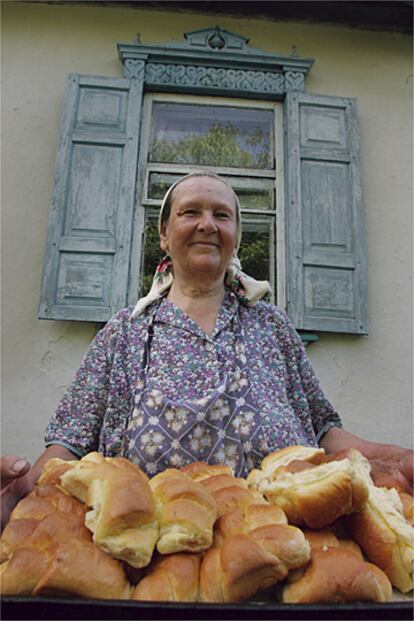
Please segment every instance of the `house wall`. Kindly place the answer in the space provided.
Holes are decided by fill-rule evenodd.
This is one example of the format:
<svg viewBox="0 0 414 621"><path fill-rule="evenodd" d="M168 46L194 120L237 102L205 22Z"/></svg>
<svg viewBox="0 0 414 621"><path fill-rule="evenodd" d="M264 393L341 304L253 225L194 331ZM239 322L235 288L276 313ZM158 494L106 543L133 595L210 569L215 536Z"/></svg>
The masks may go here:
<svg viewBox="0 0 414 621"><path fill-rule="evenodd" d="M181 40L184 32L219 24L223 28L250 37L250 45L289 56L295 45L300 56L316 59L307 81L307 92L357 97L361 137L369 286L369 336L361 337L346 335L320 335L320 341L307 349L325 391L342 416L346 429L367 439L409 445L412 435L412 142L412 61L411 38L405 35L290 22L281 23L219 16L145 11L111 6L52 5L2 2L2 122L3 184L2 207L2 453L17 453L33 460L42 449L42 434L50 416L78 366L97 326L91 324L37 320L37 310L54 166L66 76L70 72L109 76L122 76L115 43L130 43L140 31L142 43L165 43L172 39Z"/></svg>

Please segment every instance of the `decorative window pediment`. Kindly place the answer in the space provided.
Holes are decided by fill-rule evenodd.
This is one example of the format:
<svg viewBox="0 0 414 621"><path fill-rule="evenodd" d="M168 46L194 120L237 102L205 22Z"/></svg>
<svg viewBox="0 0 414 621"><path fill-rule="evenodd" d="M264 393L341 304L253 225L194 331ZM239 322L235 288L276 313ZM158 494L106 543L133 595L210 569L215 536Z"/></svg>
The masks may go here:
<svg viewBox="0 0 414 621"><path fill-rule="evenodd" d="M118 44L119 56L124 68L124 78L144 78L145 88L154 91L193 92L271 99L282 96L288 92L304 90L305 78L314 60L298 58L295 51L289 57L264 51L248 46L249 39L241 35L216 27L184 33L184 42L173 41L162 45L145 45L141 43L139 34L133 44Z"/></svg>

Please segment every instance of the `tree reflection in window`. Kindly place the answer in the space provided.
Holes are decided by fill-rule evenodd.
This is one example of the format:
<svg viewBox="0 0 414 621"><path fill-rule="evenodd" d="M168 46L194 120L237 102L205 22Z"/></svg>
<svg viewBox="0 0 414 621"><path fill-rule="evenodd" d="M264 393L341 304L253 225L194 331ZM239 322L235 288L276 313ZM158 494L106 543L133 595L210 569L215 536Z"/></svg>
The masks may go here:
<svg viewBox="0 0 414 621"><path fill-rule="evenodd" d="M228 167L266 169L273 167L273 113L269 110L222 106L208 106L189 104L168 104L161 102L155 102L153 107L150 152L150 162L190 164L205 166L224 166Z"/></svg>
<svg viewBox="0 0 414 621"><path fill-rule="evenodd" d="M270 234L267 226L256 227L246 221L243 234L242 243L238 253L243 269L247 274L254 275L255 278L261 280L270 280ZM144 269L141 291L141 296L146 295L151 287L153 277L156 268L159 262L164 255L160 249L156 217L151 217L147 219L145 230L144 257L143 255Z"/></svg>
<svg viewBox="0 0 414 621"><path fill-rule="evenodd" d="M159 162L168 163L192 163L198 165L211 166L215 165L248 168L266 168L268 160L268 146L265 142L262 130L258 127L246 140L246 145L251 146L251 150L242 147L239 138L239 129L228 121L225 125L215 124L203 135L189 133L176 142L169 142L165 140L155 140L153 144L152 159Z"/></svg>

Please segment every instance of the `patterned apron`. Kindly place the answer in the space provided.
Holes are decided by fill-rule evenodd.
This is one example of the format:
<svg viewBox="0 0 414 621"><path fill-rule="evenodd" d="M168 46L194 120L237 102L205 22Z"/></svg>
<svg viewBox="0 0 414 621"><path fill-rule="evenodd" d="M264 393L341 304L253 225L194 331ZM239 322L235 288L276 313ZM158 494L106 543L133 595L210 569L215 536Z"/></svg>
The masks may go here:
<svg viewBox="0 0 414 621"><path fill-rule="evenodd" d="M147 380L153 336L155 314L154 310L149 326L142 364L134 396L134 408L128 422L122 449L123 455L141 467L151 476L169 467L179 468L193 461L202 461L212 464L223 463L232 466L236 475L245 477L252 468L258 466L261 460L269 451L262 425L261 415L253 403L251 387L247 370L246 347L238 311L233 318L233 329L235 333L236 366L232 373L227 374L219 386L203 398L195 400L174 400L164 397L161 392L147 387Z"/></svg>

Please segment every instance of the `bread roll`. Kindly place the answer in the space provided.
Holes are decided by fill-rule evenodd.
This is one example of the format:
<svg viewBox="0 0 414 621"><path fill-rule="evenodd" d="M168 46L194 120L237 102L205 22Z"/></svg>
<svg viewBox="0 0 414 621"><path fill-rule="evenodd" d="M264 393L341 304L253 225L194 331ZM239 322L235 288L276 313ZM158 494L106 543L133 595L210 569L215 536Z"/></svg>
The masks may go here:
<svg viewBox="0 0 414 621"><path fill-rule="evenodd" d="M50 513L40 520L32 519L27 518L9 521L2 534L1 541L1 550L2 562L11 556L13 552L22 547L35 547L38 549L44 549L49 547L52 543L66 541L72 539L76 539L86 541L91 541L91 533L85 526L82 519L77 514L69 514L56 511L54 513Z"/></svg>
<svg viewBox="0 0 414 621"><path fill-rule="evenodd" d="M248 489L248 487L246 479L241 478L228 474L219 474L203 478L200 482L211 494L225 488L232 487L238 487L242 489Z"/></svg>
<svg viewBox="0 0 414 621"><path fill-rule="evenodd" d="M61 543L42 549L33 547L27 548L20 548L14 552L10 559L1 565L0 570L2 595L68 595L84 597L110 599L129 599L131 594L131 587L126 579L121 564L107 555L91 542L72 540L66 543Z"/></svg>
<svg viewBox="0 0 414 621"><path fill-rule="evenodd" d="M217 519L214 528L214 541L216 545L226 538L239 533L247 533L259 527L278 524L287 524L287 518L283 511L278 507L264 504L258 505L249 505L244 508L233 508Z"/></svg>
<svg viewBox="0 0 414 621"><path fill-rule="evenodd" d="M207 463L196 461L198 462L193 462L181 468L180 467L180 471L196 481L201 481L212 476L221 475L232 475L234 474L233 470L230 466L222 464L215 464L211 465Z"/></svg>
<svg viewBox="0 0 414 621"><path fill-rule="evenodd" d="M102 549L115 558L122 560L137 568L149 565L158 536L158 523L156 507L147 476L136 466L124 458L104 458L96 452L86 456L61 476L61 485L64 490L74 495L92 508L86 515L85 524L93 533L93 541Z"/></svg>
<svg viewBox="0 0 414 621"><path fill-rule="evenodd" d="M60 478L65 472L69 470L77 464L79 460L64 460L60 458L52 458L46 462L43 467L42 472L40 476L37 481L37 485L50 484L57 486L61 485L60 484Z"/></svg>
<svg viewBox="0 0 414 621"><path fill-rule="evenodd" d="M305 563L309 560L310 552L309 546L300 530L294 527L286 525L272 525L256 528L246 534L242 533L235 534L221 541L220 545L215 546L206 551L201 564L199 601L224 603L244 601L258 592L275 584L286 577L290 569Z"/></svg>
<svg viewBox="0 0 414 621"><path fill-rule="evenodd" d="M335 547L339 547L339 540L331 530L327 528L320 530L312 530L303 528L302 530L307 540L310 544L312 551L319 548Z"/></svg>
<svg viewBox="0 0 414 621"><path fill-rule="evenodd" d="M142 601L183 602L195 602L198 600L199 584L199 578L201 554L194 554L178 553L165 556L158 557L149 567L146 575L138 584L133 592L132 599Z"/></svg>
<svg viewBox="0 0 414 621"><path fill-rule="evenodd" d="M372 484L369 487L369 497L362 510L348 517L347 524L350 535L359 545L368 559L384 571L393 585L404 593L413 589L414 545L414 529L404 516L402 503L395 489L378 488Z"/></svg>
<svg viewBox="0 0 414 621"><path fill-rule="evenodd" d="M260 469L253 469L249 474L247 478L248 483L250 487L258 488L259 483L265 479L269 483L275 479L280 468L287 466L291 461L304 461L314 465L318 465L326 461L326 455L324 449L297 445L293 445L271 453L264 457L260 465Z"/></svg>
<svg viewBox="0 0 414 621"><path fill-rule="evenodd" d="M286 525L286 517L281 510L276 507L262 505L249 505L242 510L238 508L230 510L216 521L214 533L214 545L205 554L202 561L200 573L200 601L213 602L238 602L247 598L285 578L290 571L307 563L310 557L310 547L301 531L297 527Z"/></svg>
<svg viewBox="0 0 414 621"><path fill-rule="evenodd" d="M311 563L295 582L286 585L283 590L283 603L314 604L330 602L339 603L355 601L389 602L392 597L392 589L388 579L383 572L373 565L362 560L353 552L341 547L328 547L313 549Z"/></svg>
<svg viewBox="0 0 414 621"><path fill-rule="evenodd" d="M84 520L86 511L85 505L76 499L52 485L36 485L33 491L27 496L19 501L10 516L10 521L14 520L27 518L39 520L56 511L66 514L77 515L80 519Z"/></svg>
<svg viewBox="0 0 414 621"><path fill-rule="evenodd" d="M4 596L32 595L35 588L38 583L45 574L50 563L52 554L45 550L38 549L31 547L22 547L15 550L6 561L0 565L0 594Z"/></svg>
<svg viewBox="0 0 414 621"><path fill-rule="evenodd" d="M112 558L92 543L83 541L72 540L58 545L46 572L37 584L33 591L33 595L43 595L64 594L82 597L105 599L127 599L131 598L132 588L125 576L121 563Z"/></svg>
<svg viewBox="0 0 414 621"><path fill-rule="evenodd" d="M58 488L59 483L49 468L47 474L28 496L20 501L13 512L1 538L2 550L1 581L2 594L14 595L61 594L105 598L130 598L131 588L127 580L121 564L110 557L91 542L91 534L84 524L86 510L82 503Z"/></svg>
<svg viewBox="0 0 414 621"><path fill-rule="evenodd" d="M311 547L312 551L321 548L325 550L330 547L342 547L354 553L359 559L364 560L364 558L360 547L353 540L344 538L338 538L333 531L329 529L315 530L303 529L304 534Z"/></svg>
<svg viewBox="0 0 414 621"><path fill-rule="evenodd" d="M348 458L318 465L304 470L292 468L293 472L289 472L289 464L282 473L280 467L276 477L272 480L264 477L259 481L254 478L250 478L250 483L258 486L258 490L271 502L281 507L286 514L290 523L299 526L303 525L316 529L323 528L331 524L339 517L360 510L368 496L368 489L365 477L365 472L369 465L368 461L357 451L353 451Z"/></svg>
<svg viewBox="0 0 414 621"><path fill-rule="evenodd" d="M171 468L164 471L149 480L151 488L159 506L159 513L160 535L157 545L157 549L160 554L168 554L180 552L199 552L208 548L212 542L213 525L217 515L216 503L213 497L200 483L196 482L179 470Z"/></svg>

